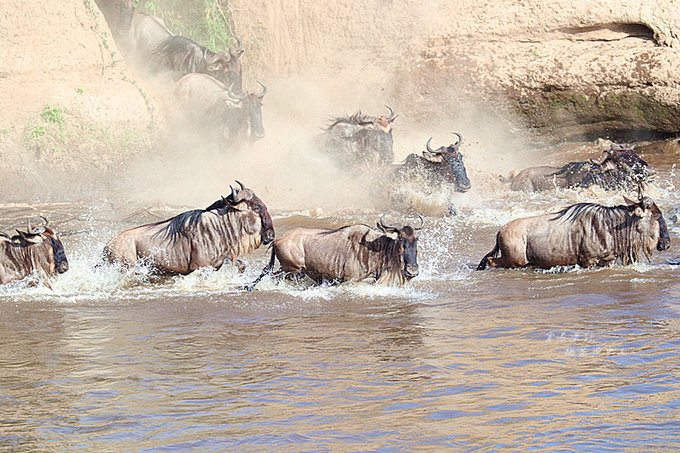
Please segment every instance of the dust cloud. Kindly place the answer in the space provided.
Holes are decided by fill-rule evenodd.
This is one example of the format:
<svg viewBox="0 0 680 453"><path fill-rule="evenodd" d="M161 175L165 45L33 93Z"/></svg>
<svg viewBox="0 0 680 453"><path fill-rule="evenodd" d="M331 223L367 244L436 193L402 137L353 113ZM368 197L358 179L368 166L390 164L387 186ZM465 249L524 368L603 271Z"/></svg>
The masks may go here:
<svg viewBox="0 0 680 453"><path fill-rule="evenodd" d="M394 151L397 164L411 153L422 153L429 137L433 137L432 146L447 145L457 140L450 132L460 132L465 140L461 148L473 186L472 197L490 181L497 185L497 174L527 163L527 157L511 158L528 147L522 139L523 134L513 121L474 103L459 100L454 86L448 94L441 90L433 98L416 102L395 93L395 83L403 83L391 74L376 69L364 68L363 74L309 74L263 79L268 89L262 108L266 137L258 142L241 144L229 152L219 153L216 143L194 131L190 124L179 120L167 91L165 95L166 115L169 119L167 139L155 152L130 161L121 169L120 185L113 189L116 197L143 203L200 207L229 192L229 185L238 180L253 188L271 209L287 211L301 210L320 213L328 210L386 209L383 194L375 194L375 174L355 175L347 168L341 168L319 148L319 139L331 119L359 111L371 115L388 114L387 104L399 115L393 124ZM254 80L244 80L244 89L256 92L259 88Z"/></svg>

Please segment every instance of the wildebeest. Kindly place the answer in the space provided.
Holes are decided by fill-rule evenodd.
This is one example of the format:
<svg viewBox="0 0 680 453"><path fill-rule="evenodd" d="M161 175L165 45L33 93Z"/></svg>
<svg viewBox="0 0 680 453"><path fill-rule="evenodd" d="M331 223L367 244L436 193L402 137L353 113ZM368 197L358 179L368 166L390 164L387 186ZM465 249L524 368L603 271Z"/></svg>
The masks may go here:
<svg viewBox="0 0 680 453"><path fill-rule="evenodd" d="M162 19L158 17L141 13L135 11L132 17L127 35L127 46L142 63L149 63L153 55L154 49L163 41L174 36Z"/></svg>
<svg viewBox="0 0 680 453"><path fill-rule="evenodd" d="M237 181L241 189L231 188L231 194L218 200L205 209L188 211L164 221L140 226L124 231L109 241L104 250L104 256L109 262L132 266L141 261L150 265L156 273L167 275L188 274L199 268L208 267L218 269L228 260L242 270L244 265L236 260L239 256L257 249L262 244L267 244L274 240L274 230L271 218L265 205L252 190L245 187Z"/></svg>
<svg viewBox="0 0 680 453"><path fill-rule="evenodd" d="M56 275L65 273L70 267L62 244L55 231L49 227L49 222L43 217L45 224L37 227L32 227L28 219L27 224L27 230L24 232L17 229L18 234L11 237L5 233L0 233L0 284L21 280L33 272L41 273L50 278ZM44 283L50 285L49 280Z"/></svg>
<svg viewBox="0 0 680 453"><path fill-rule="evenodd" d="M261 279L273 270L276 258L281 264L282 272L288 275L298 277L308 276L317 283L326 282L337 283L370 279L379 284L402 284L418 275L417 250L417 231L423 228L424 219L419 215L421 223L419 227L384 224L384 215L377 223L378 231L366 225L352 225L330 230L299 228L288 231L274 242L270 260L260 276L245 289L252 290Z"/></svg>
<svg viewBox="0 0 680 453"><path fill-rule="evenodd" d="M586 188L596 184L604 189L631 188L640 181L647 182L655 173L643 159L638 156L632 148L624 145L615 145L604 153L603 159L599 161L594 159L584 162L570 162L562 167L542 166L528 168L509 178L500 178L502 182L510 182L512 191L540 191L558 188Z"/></svg>
<svg viewBox="0 0 680 453"><path fill-rule="evenodd" d="M556 213L516 219L503 226L497 234L495 247L481 261L477 269L482 270L489 265L493 267L520 267L532 265L547 269L556 266L578 265L584 267L610 265L618 260L624 265L637 262L642 255L650 259L654 248L660 251L666 250L671 246L666 222L661 211L651 198L641 196L638 202L626 199L627 205L607 206L591 203L577 203Z"/></svg>
<svg viewBox="0 0 680 453"><path fill-rule="evenodd" d="M153 50L154 62L157 70L165 70L173 72L179 78L190 73L200 73L207 74L217 79L228 87L233 86L233 92L242 93L242 69L240 58L244 51L239 40L237 39L238 47L231 47L227 50L219 52L214 52L187 37L181 36L170 36L161 41Z"/></svg>
<svg viewBox="0 0 680 453"><path fill-rule="evenodd" d="M180 108L190 121L218 142L220 150L224 151L230 147L239 139L246 135L251 141L262 139L265 133L262 121L261 104L267 90L263 83L257 81L262 87L262 94L248 93L235 93L232 86L228 88L218 80L208 75L193 73L182 77L175 85L174 92Z"/></svg>
<svg viewBox="0 0 680 453"><path fill-rule="evenodd" d="M421 156L414 154L410 154L402 165L398 167L395 174L399 180L418 178L424 180L430 187L438 187L444 183L453 184L457 192L466 192L471 186L463 160L463 155L459 150L462 140L461 134L453 132L459 139L456 143L433 150L430 145L432 137L426 142L426 149Z"/></svg>
<svg viewBox="0 0 680 453"><path fill-rule="evenodd" d="M135 10L132 0L95 0L95 2L104 16L109 27L115 39L118 40L123 37L128 33Z"/></svg>
<svg viewBox="0 0 680 453"><path fill-rule="evenodd" d="M355 169L361 169L366 170L392 163L394 159L392 129L392 123L397 117L392 108L386 106L390 113L389 116L374 117L362 114L361 111L349 116L335 118L326 128L322 138L324 150L336 158L340 164Z"/></svg>

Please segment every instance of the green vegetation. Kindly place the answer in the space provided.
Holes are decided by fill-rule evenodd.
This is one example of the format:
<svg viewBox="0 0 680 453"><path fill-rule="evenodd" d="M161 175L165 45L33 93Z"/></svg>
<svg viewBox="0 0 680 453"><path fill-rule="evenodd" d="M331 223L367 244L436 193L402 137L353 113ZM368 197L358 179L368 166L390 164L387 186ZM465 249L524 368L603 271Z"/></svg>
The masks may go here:
<svg viewBox="0 0 680 453"><path fill-rule="evenodd" d="M231 16L230 6L227 0L137 0L137 7L149 13L163 18L171 30L175 33L190 37L199 43L208 47L215 51L223 50L230 46L235 45L234 32L234 27Z"/></svg>
<svg viewBox="0 0 680 453"><path fill-rule="evenodd" d="M23 141L26 150L34 153L41 160L66 167L81 164L86 162L95 167L104 167L125 157L142 152L149 152L155 139L151 130L132 125L122 128L113 128L106 122L96 122L76 111L62 109L58 106L46 105L39 114L27 122L23 132Z"/></svg>
<svg viewBox="0 0 680 453"><path fill-rule="evenodd" d="M37 139L45 135L46 131L45 127L41 125L36 125L32 124L32 121L29 121L26 126L24 133L24 139L29 142L35 141Z"/></svg>
<svg viewBox="0 0 680 453"><path fill-rule="evenodd" d="M65 121L61 107L52 107L47 104L41 113L41 116L46 122L54 124L63 124Z"/></svg>

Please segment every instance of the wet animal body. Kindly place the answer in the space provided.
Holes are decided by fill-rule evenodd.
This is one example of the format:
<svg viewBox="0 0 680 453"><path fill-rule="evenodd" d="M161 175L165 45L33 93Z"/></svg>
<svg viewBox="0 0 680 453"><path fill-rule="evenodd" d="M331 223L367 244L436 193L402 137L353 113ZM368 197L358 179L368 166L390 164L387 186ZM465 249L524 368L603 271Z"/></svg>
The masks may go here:
<svg viewBox="0 0 680 453"><path fill-rule="evenodd" d="M463 160L463 155L459 150L462 140L461 134L454 132L458 139L456 143L434 149L430 145L432 138L428 139L425 150L421 155L411 154L407 157L403 164L396 169L395 173L396 179L401 181L415 179L423 180L430 187L439 187L443 184L452 184L457 192L466 192L471 186Z"/></svg>
<svg viewBox="0 0 680 453"><path fill-rule="evenodd" d="M665 219L655 202L650 197L641 197L639 201L626 200L628 204L610 207L592 203L581 203L570 206L556 213L517 219L503 226L497 234L495 248L480 261L478 271L488 267L521 267L531 265L546 269L557 266L578 265L582 267L606 266L618 261L625 265L637 262L642 256L651 257L654 247L659 251L667 250L670 246L670 239Z"/></svg>
<svg viewBox="0 0 680 453"><path fill-rule="evenodd" d="M220 151L226 151L243 138L253 141L263 138L265 134L263 123L261 105L267 90L265 86L259 81L263 91L259 94L253 93L237 93L218 80L208 75L192 73L183 77L175 83L174 94L181 112L189 122L213 140L217 141Z"/></svg>
<svg viewBox="0 0 680 453"><path fill-rule="evenodd" d="M0 285L20 280L35 272L44 275L50 278L68 271L69 265L62 243L54 230L49 227L49 222L45 219L45 225L32 228L29 220L26 232L17 230L18 235L10 236L4 233L0 234Z"/></svg>
<svg viewBox="0 0 680 453"><path fill-rule="evenodd" d="M274 230L272 220L264 203L252 191L239 183L240 189L233 189L230 195L217 201L205 209L185 212L165 221L140 226L127 230L110 240L104 251L105 258L111 263L120 263L126 266L134 266L140 261L148 263L160 274L187 274L203 267L220 268L227 260L236 265L239 256L253 251L261 245L271 243L274 238Z"/></svg>
<svg viewBox="0 0 680 453"><path fill-rule="evenodd" d="M328 126L322 138L322 146L326 152L338 160L339 164L350 169L359 170L368 170L391 164L394 159L392 129L392 122L398 117L391 108L387 107L390 113L388 116L375 117L362 114L360 111L350 116L335 118Z"/></svg>
<svg viewBox="0 0 680 453"><path fill-rule="evenodd" d="M585 188L596 185L606 189L629 188L633 187L639 182L648 182L655 173L643 159L638 156L632 148L616 145L604 153L603 159L599 161L594 159L584 162L571 162L562 167L542 166L528 168L508 178L501 177L501 182L509 182L513 191L541 191L559 188Z"/></svg>
<svg viewBox="0 0 680 453"><path fill-rule="evenodd" d="M332 230L299 228L288 231L274 243L270 262L261 275L248 289L252 289L262 278L273 270L276 258L280 261L282 273L297 277L308 276L318 283L325 282L337 283L370 279L380 284L402 284L418 275L417 250L417 231L423 227L423 220L420 216L421 223L420 227L386 225L382 219L377 224L378 230L365 225L352 225Z"/></svg>

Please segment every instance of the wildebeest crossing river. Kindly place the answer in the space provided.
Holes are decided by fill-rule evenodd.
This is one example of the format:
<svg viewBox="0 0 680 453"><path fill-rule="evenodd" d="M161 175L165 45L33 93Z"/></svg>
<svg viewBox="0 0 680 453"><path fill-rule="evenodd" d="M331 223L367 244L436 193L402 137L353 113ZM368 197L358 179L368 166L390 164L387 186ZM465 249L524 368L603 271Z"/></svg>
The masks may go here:
<svg viewBox="0 0 680 453"><path fill-rule="evenodd" d="M671 250L653 255L653 262L599 269L505 270L473 271L480 258L490 250L498 227L514 218L589 199L590 191L566 191L535 194L504 192L484 197L474 188L457 196L458 217L427 217L419 242L420 275L402 288L365 285L315 286L265 280L251 293L237 289L257 276L269 257L265 247L245 259L249 267L243 276L231 268L161 279L97 264L106 240L127 227L172 216L187 207L158 207L147 212L117 212L104 202L2 206L4 228L24 224L27 215L47 214L63 235L71 269L54 282L54 291L24 282L0 287L0 378L1 398L0 445L15 450L256 450L273 451L419 449L563 449L664 450L678 445L680 388L680 286L677 268L665 262L677 256L680 228L670 220ZM295 226L337 227L350 222L374 224L380 214L355 211L282 212L270 207L278 235ZM654 197L668 218L680 201L675 189L680 179L670 161L648 158L658 173ZM599 202L621 203L618 194L597 194Z"/></svg>

